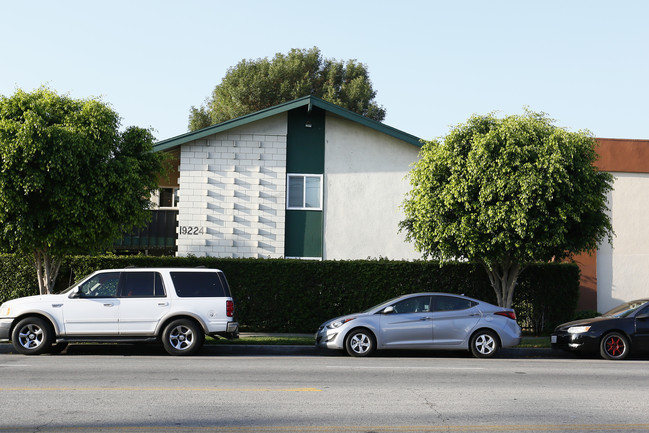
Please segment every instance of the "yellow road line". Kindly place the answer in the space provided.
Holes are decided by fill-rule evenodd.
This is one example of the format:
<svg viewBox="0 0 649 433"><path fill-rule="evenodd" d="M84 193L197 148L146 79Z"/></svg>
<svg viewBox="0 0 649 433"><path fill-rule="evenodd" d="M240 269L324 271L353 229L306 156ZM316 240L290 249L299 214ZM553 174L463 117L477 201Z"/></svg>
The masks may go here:
<svg viewBox="0 0 649 433"><path fill-rule="evenodd" d="M154 391L152 392L165 391L204 392L322 392L322 390L315 388L197 388L175 387L7 387L0 388L0 392L21 391Z"/></svg>

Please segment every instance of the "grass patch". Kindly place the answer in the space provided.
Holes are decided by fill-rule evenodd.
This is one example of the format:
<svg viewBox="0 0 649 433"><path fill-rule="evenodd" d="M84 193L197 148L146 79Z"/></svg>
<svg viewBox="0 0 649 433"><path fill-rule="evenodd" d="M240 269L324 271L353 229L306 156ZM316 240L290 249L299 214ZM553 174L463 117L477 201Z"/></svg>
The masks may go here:
<svg viewBox="0 0 649 433"><path fill-rule="evenodd" d="M206 339L206 344L244 345L315 345L315 339L311 337L282 337L260 336L249 336L231 340L222 338L217 339L207 336Z"/></svg>
<svg viewBox="0 0 649 433"><path fill-rule="evenodd" d="M528 348L551 348L550 337L523 337L521 343L515 347Z"/></svg>

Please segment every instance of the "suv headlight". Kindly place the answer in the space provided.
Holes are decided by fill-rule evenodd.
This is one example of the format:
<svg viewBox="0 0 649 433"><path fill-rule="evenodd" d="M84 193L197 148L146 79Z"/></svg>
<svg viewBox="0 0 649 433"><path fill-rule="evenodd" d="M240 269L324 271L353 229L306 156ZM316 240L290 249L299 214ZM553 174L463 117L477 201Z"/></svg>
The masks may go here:
<svg viewBox="0 0 649 433"><path fill-rule="evenodd" d="M335 329L350 321L356 319L354 318L346 318L348 319L343 319L337 320L327 325L327 328L331 329Z"/></svg>
<svg viewBox="0 0 649 433"><path fill-rule="evenodd" d="M574 326L576 327L572 327L568 328L567 332L571 334L578 334L588 332L591 327L592 326Z"/></svg>

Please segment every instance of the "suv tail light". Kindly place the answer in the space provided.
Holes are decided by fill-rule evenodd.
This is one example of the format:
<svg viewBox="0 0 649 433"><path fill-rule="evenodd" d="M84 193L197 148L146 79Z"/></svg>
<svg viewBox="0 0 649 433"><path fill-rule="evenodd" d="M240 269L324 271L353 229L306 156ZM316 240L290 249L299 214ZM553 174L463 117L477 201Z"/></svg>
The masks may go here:
<svg viewBox="0 0 649 433"><path fill-rule="evenodd" d="M516 320L516 315L514 311L500 311L493 314L507 317L513 320Z"/></svg>
<svg viewBox="0 0 649 433"><path fill-rule="evenodd" d="M227 317L233 317L234 309L234 302L231 300L227 300L226 303L226 313Z"/></svg>

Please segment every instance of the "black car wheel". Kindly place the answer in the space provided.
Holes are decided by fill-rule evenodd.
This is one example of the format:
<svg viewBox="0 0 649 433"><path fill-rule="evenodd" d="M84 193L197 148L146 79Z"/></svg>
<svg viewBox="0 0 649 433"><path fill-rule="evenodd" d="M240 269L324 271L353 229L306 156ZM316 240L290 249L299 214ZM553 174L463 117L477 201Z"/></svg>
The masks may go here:
<svg viewBox="0 0 649 433"><path fill-rule="evenodd" d="M162 335L162 342L165 349L170 355L190 355L196 353L202 347L204 340L204 333L201 327L196 323L187 319L178 319L168 324L165 328Z"/></svg>
<svg viewBox="0 0 649 433"><path fill-rule="evenodd" d="M480 358L486 358L493 357L497 352L499 348L499 341L494 332L487 330L480 330L471 337L470 344L470 350L473 356Z"/></svg>
<svg viewBox="0 0 649 433"><path fill-rule="evenodd" d="M54 333L50 324L43 319L36 317L27 317L19 322L14 328L12 334L12 343L16 351L22 354L31 355L37 355L47 352L51 347Z"/></svg>
<svg viewBox="0 0 649 433"><path fill-rule="evenodd" d="M376 340L373 333L366 329L360 328L359 329L355 329L350 332L346 339L345 347L348 354L355 357L364 357L369 356L376 350Z"/></svg>
<svg viewBox="0 0 649 433"><path fill-rule="evenodd" d="M612 332L605 335L600 344L600 354L604 359L615 360L620 360L626 358L629 352L630 348L628 340L624 335L618 332Z"/></svg>

